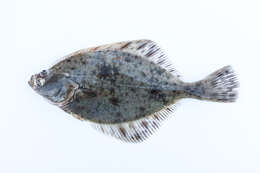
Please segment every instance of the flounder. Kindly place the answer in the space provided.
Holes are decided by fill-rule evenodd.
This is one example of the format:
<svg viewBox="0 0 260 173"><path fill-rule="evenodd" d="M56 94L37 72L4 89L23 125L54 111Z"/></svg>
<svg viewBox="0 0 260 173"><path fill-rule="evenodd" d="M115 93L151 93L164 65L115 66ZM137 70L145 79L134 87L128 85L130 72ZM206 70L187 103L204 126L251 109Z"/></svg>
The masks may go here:
<svg viewBox="0 0 260 173"><path fill-rule="evenodd" d="M155 42L148 40L135 40L110 44L81 50L67 56L50 68L32 76L28 84L39 94L57 106L81 120L86 120L91 123L94 128L104 133L126 142L140 142L146 139L154 133L160 126L165 119L175 110L176 104L180 99L187 98L193 98L203 100L222 102L234 102L237 97L238 80L231 66L226 66L216 71L200 81L189 83L182 81L179 74L172 66L161 49Z"/></svg>

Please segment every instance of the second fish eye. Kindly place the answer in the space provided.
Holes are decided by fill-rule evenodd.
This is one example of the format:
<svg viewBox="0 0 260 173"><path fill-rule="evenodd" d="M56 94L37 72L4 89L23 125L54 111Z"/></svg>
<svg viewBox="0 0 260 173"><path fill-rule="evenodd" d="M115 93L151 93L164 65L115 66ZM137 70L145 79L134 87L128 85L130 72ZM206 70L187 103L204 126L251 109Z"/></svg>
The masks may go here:
<svg viewBox="0 0 260 173"><path fill-rule="evenodd" d="M39 74L42 76L48 75L47 74L47 72L48 71L44 70Z"/></svg>

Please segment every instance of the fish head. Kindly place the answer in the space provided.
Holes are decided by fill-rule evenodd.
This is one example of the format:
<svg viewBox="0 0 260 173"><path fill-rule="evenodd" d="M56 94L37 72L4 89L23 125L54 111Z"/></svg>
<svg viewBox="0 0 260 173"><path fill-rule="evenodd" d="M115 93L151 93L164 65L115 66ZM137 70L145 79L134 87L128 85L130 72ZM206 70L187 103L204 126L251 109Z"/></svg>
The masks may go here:
<svg viewBox="0 0 260 173"><path fill-rule="evenodd" d="M50 75L48 74L49 72L45 70L44 70L39 73L32 75L29 81L28 82L29 85L36 91L40 91L40 90L45 84L48 78L50 78Z"/></svg>
<svg viewBox="0 0 260 173"><path fill-rule="evenodd" d="M61 106L68 102L72 97L74 92L77 87L73 82L66 78L66 76L61 74L57 74L54 72L50 70L44 70L39 73L32 75L28 83L32 89L45 98L53 104L60 106Z"/></svg>

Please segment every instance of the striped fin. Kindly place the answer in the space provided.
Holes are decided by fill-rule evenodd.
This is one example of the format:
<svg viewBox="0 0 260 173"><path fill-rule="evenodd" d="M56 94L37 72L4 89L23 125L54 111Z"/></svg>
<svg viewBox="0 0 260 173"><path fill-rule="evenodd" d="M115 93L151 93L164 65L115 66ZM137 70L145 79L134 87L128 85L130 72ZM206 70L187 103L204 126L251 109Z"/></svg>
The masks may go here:
<svg viewBox="0 0 260 173"><path fill-rule="evenodd" d="M143 39L141 40L137 40L121 42L103 45L80 50L62 58L62 60L75 56L91 52L109 50L118 50L126 52L140 56L145 58L159 65L175 76L179 78L181 76L178 72L173 66L160 47L154 42L150 40L147 40Z"/></svg>
<svg viewBox="0 0 260 173"><path fill-rule="evenodd" d="M177 104L173 104L173 105L163 108L162 110L151 115L141 119L129 122L122 123L118 124L102 124L91 122L91 126L95 129L105 134L116 138L122 141L132 143L136 143L141 142L147 139L148 138L161 126L165 119L167 119L171 113L175 110Z"/></svg>

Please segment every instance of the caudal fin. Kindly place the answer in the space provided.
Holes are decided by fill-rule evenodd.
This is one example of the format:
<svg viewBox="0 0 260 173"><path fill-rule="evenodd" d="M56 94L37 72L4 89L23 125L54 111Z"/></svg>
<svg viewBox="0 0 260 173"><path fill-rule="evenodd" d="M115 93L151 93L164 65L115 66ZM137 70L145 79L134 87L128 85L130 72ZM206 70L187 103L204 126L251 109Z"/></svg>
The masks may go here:
<svg viewBox="0 0 260 173"><path fill-rule="evenodd" d="M238 92L237 92L236 88L240 87L236 76L231 66L226 66L222 68L214 72L208 76L203 80L194 83L188 87L189 89L189 93L196 98L203 99L201 100L206 100L224 102L235 102L238 96Z"/></svg>

